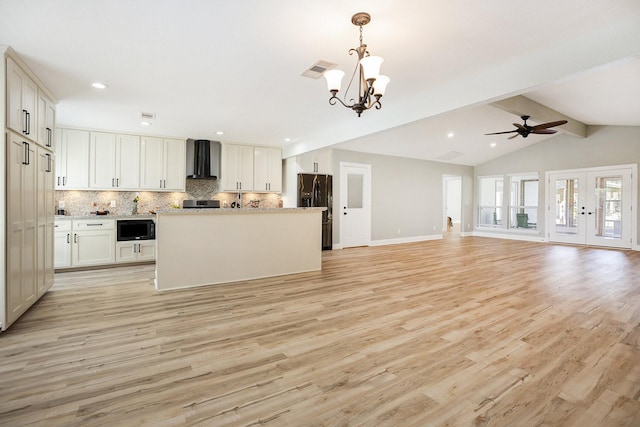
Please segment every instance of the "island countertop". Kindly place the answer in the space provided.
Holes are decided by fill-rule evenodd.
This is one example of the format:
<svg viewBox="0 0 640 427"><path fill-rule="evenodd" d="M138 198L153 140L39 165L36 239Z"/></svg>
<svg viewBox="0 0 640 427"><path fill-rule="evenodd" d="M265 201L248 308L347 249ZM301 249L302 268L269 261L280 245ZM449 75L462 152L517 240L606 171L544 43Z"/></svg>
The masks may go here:
<svg viewBox="0 0 640 427"><path fill-rule="evenodd" d="M176 215L205 213L208 214L221 214L238 213L242 214L279 213L277 212L288 213L294 211L323 211L327 209L326 207L298 207L296 208L200 208L164 209L156 211L156 214L172 214Z"/></svg>

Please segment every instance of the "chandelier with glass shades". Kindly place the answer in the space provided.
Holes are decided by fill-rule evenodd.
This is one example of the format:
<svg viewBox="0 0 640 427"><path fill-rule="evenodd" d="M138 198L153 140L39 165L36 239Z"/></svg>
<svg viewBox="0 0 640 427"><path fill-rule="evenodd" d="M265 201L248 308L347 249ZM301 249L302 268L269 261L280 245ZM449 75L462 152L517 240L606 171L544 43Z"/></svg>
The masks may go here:
<svg viewBox="0 0 640 427"><path fill-rule="evenodd" d="M344 106L355 111L360 118L362 112L375 106L376 110L382 108L380 98L384 95L386 87L390 80L389 77L379 74L380 67L384 58L377 56L371 56L367 49L367 45L363 43L363 26L369 23L371 19L370 14L363 12L354 14L350 22L359 27L360 37L359 39L360 43L359 47L350 49L349 54L357 53L358 57L358 61L342 100L336 96L340 91L342 78L345 73L340 70L329 70L324 73L329 91L332 95L329 100L330 105L336 105L337 101ZM358 75L358 100L351 98L349 102L346 101L347 95L356 75Z"/></svg>

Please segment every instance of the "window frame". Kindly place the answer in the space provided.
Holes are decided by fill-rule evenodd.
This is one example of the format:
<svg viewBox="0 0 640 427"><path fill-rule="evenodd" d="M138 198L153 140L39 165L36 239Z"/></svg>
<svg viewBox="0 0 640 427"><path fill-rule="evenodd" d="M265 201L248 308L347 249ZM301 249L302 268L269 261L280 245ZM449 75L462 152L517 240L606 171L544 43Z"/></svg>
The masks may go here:
<svg viewBox="0 0 640 427"><path fill-rule="evenodd" d="M538 231L540 222L539 217L540 183L540 176L538 172L530 173L516 173L507 175L509 186L509 195L507 209L508 216L507 218L508 222L507 226L508 230L521 231L527 230ZM533 198L528 198L525 190L527 182L537 182L537 191ZM527 214L527 221L524 227L522 221L518 221L518 214ZM514 204L514 185L517 181L517 190L515 196L518 204ZM526 204L527 200L535 200L535 205L530 204ZM529 222L532 218L535 222Z"/></svg>
<svg viewBox="0 0 640 427"><path fill-rule="evenodd" d="M503 221L504 187L505 181L503 175L489 175L485 176L477 176L476 178L478 207L477 216L477 227L492 229L504 228ZM494 196L495 203L494 205L482 204L483 199L482 186L483 188L482 180L494 179ZM487 224L483 219L487 210L491 213L491 218ZM498 190L497 182L500 182L501 186L501 190Z"/></svg>

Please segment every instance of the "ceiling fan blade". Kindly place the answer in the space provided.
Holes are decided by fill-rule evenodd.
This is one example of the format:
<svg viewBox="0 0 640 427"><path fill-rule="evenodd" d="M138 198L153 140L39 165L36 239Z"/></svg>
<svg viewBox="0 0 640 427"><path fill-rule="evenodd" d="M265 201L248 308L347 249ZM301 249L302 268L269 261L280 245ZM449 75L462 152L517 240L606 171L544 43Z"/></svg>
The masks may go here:
<svg viewBox="0 0 640 427"><path fill-rule="evenodd" d="M518 132L518 130L514 130L510 131L498 132L492 133L488 133L484 135L491 135L504 134Z"/></svg>
<svg viewBox="0 0 640 427"><path fill-rule="evenodd" d="M515 134L517 135L514 135L508 138L508 139L512 139L516 138L519 134Z"/></svg>
<svg viewBox="0 0 640 427"><path fill-rule="evenodd" d="M553 134L557 133L557 130L551 129L543 129L535 130L535 129L531 131L531 133L536 134Z"/></svg>
<svg viewBox="0 0 640 427"><path fill-rule="evenodd" d="M533 130L538 130L545 129L557 126L563 125L567 123L569 123L565 120L559 120L561 121L556 121L542 124L538 125L532 127Z"/></svg>
<svg viewBox="0 0 640 427"><path fill-rule="evenodd" d="M524 126L520 124L516 123L513 123L514 126L523 131L528 132L528 129Z"/></svg>

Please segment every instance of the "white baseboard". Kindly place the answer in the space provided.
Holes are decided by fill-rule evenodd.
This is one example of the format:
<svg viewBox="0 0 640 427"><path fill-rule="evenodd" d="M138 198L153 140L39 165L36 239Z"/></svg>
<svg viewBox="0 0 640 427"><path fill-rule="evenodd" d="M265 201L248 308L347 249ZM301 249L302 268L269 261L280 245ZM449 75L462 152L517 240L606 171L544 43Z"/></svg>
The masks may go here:
<svg viewBox="0 0 640 427"><path fill-rule="evenodd" d="M484 232L475 230L471 235L477 237L484 237L506 239L511 240L515 240L535 242L546 242L546 240L543 236L537 235L527 235L508 233L500 233Z"/></svg>
<svg viewBox="0 0 640 427"><path fill-rule="evenodd" d="M410 237L389 239L377 240L373 240L369 242L369 246L379 246L395 244L409 243L425 241L443 239L442 234L435 234L437 235L417 236Z"/></svg>

